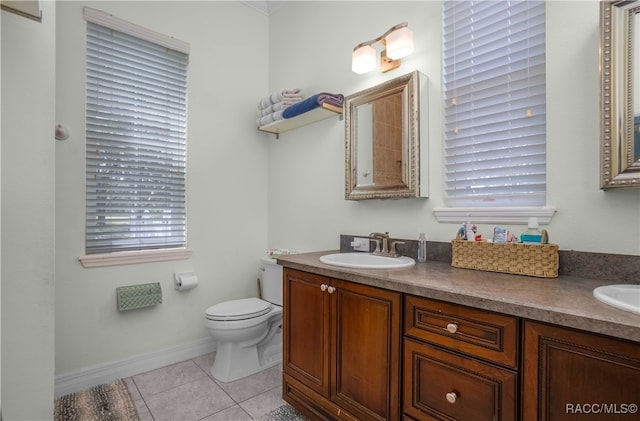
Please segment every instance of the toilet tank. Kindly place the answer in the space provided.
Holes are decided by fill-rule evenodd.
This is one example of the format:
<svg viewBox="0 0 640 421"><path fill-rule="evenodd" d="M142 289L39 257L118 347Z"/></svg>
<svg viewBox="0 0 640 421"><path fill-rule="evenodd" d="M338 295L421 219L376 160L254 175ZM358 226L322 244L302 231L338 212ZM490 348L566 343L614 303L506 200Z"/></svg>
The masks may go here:
<svg viewBox="0 0 640 421"><path fill-rule="evenodd" d="M262 277L262 298L274 304L282 306L282 299L283 269L281 265L278 265L276 260L263 256L262 261L264 267Z"/></svg>

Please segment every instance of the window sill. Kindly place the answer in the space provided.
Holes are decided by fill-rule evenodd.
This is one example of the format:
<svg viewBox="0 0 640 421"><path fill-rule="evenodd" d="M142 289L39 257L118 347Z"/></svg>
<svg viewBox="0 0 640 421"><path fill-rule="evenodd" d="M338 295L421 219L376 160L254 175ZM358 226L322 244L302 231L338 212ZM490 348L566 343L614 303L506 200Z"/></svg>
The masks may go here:
<svg viewBox="0 0 640 421"><path fill-rule="evenodd" d="M190 258L192 254L192 250L185 248L177 248L173 249L166 249L135 251L119 252L99 254L84 255L79 257L80 261L85 268L101 267L123 265L145 263L179 260L185 260Z"/></svg>
<svg viewBox="0 0 640 421"><path fill-rule="evenodd" d="M549 206L544 207L468 207L435 208L433 212L438 222L453 223L462 223L470 219L472 223L517 224L528 224L528 217L536 217L541 225L548 225L556 211L555 207Z"/></svg>

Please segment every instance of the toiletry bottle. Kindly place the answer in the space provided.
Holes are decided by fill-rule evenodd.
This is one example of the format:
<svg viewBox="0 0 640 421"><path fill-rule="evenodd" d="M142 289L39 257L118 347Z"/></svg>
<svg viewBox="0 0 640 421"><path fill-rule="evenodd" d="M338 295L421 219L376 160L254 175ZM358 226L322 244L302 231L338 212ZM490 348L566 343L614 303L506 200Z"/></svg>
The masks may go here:
<svg viewBox="0 0 640 421"><path fill-rule="evenodd" d="M426 262L426 248L427 242L426 238L425 233L421 233L419 234L418 245L418 251L417 255L418 261L422 263Z"/></svg>
<svg viewBox="0 0 640 421"><path fill-rule="evenodd" d="M521 234L521 242L526 243L533 244L531 243L540 244L541 242L542 233L539 229L537 217L530 217L528 221L528 230Z"/></svg>
<svg viewBox="0 0 640 421"><path fill-rule="evenodd" d="M465 240L470 241L475 241L475 238L476 226L471 224L470 218L470 214L468 212L467 216L467 220L465 224Z"/></svg>

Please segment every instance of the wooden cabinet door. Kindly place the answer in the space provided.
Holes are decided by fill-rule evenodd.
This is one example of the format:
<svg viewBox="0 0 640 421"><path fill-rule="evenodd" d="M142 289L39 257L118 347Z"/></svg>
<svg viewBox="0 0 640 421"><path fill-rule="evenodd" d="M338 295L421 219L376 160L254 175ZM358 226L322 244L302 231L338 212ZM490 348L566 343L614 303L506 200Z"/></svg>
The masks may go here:
<svg viewBox="0 0 640 421"><path fill-rule="evenodd" d="M330 326L329 322L330 296L326 291L326 287L330 279L319 275L302 272L290 269L284 269L284 289L283 299L284 303L283 324L284 345L283 354L283 369L290 375L314 391L329 398L329 382Z"/></svg>
<svg viewBox="0 0 640 421"><path fill-rule="evenodd" d="M399 386L401 334L400 330L401 296L397 293L364 285L341 281L333 280L332 303L331 322L335 340L332 362L332 372L335 377L330 399L359 419L368 420L400 420Z"/></svg>
<svg viewBox="0 0 640 421"><path fill-rule="evenodd" d="M523 421L529 421L634 420L640 419L638 407L640 403L640 344L575 330L527 321L524 328L525 337L524 348Z"/></svg>

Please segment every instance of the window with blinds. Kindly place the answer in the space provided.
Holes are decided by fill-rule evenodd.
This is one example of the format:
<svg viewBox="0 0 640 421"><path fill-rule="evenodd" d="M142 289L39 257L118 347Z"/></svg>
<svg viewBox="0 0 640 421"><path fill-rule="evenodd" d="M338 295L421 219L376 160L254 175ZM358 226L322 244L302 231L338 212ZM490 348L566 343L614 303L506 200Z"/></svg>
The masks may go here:
<svg viewBox="0 0 640 421"><path fill-rule="evenodd" d="M188 45L89 8L84 10L87 23L86 80L86 254L93 254L126 251L177 248L186 246L186 98Z"/></svg>
<svg viewBox="0 0 640 421"><path fill-rule="evenodd" d="M544 206L546 201L545 10L544 1L476 1L446 0L443 4L443 91L445 102L445 186L448 207L465 207Z"/></svg>

